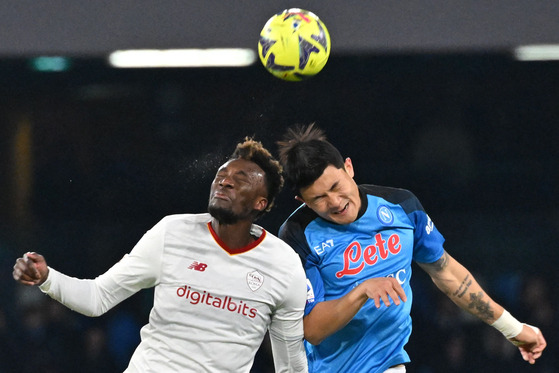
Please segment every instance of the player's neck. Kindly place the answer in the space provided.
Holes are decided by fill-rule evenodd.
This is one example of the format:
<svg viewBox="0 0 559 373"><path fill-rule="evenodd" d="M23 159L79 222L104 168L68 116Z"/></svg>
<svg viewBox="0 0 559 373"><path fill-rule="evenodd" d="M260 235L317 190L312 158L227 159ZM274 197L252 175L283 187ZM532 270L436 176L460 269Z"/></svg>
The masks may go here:
<svg viewBox="0 0 559 373"><path fill-rule="evenodd" d="M214 231L223 243L227 245L228 248L233 249L239 249L245 247L256 240L250 233L251 231L252 221L240 221L234 224L221 224L216 219L212 219L211 224Z"/></svg>

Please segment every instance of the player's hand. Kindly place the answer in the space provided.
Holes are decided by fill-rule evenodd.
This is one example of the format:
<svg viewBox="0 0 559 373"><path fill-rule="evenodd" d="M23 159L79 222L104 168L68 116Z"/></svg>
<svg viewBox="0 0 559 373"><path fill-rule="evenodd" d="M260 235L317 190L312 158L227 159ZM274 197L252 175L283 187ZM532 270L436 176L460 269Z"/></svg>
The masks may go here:
<svg viewBox="0 0 559 373"><path fill-rule="evenodd" d="M399 305L401 300L405 302L407 299L404 289L395 278L387 277L381 277L377 278L372 278L367 280L361 284L365 289L365 295L374 301L376 308L380 308L382 301L387 307L391 305L390 300L391 298L395 305Z"/></svg>
<svg viewBox="0 0 559 373"><path fill-rule="evenodd" d="M544 349L546 348L547 344L543 335L539 329L530 325L523 324L523 329L519 335L509 340L518 347L523 359L533 365L542 354Z"/></svg>
<svg viewBox="0 0 559 373"><path fill-rule="evenodd" d="M45 260L43 256L33 252L29 252L17 259L13 269L13 278L20 283L26 285L40 285L47 279L48 273L48 268Z"/></svg>

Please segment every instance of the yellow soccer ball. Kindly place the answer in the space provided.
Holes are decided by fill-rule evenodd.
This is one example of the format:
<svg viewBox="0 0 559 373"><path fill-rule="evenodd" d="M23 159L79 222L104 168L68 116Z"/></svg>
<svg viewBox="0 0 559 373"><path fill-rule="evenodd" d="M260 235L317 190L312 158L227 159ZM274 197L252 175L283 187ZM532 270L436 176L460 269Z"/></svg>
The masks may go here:
<svg viewBox="0 0 559 373"><path fill-rule="evenodd" d="M331 44L329 33L323 22L312 12L296 8L284 10L269 19L261 31L258 46L259 57L265 68L272 74L281 79L289 81L299 81L315 75L322 70L326 64L330 54Z"/></svg>

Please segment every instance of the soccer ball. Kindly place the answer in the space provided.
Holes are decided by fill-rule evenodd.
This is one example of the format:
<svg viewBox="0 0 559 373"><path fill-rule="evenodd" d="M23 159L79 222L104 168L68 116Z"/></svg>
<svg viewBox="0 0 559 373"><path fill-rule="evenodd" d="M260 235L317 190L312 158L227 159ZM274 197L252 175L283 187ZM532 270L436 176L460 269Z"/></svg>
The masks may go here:
<svg viewBox="0 0 559 373"><path fill-rule="evenodd" d="M302 9L292 8L283 11L270 18L261 31L258 46L258 51L260 59L267 70L276 77L289 81L299 81L319 73L325 65L330 54L331 44L329 33L323 22L313 13Z"/></svg>

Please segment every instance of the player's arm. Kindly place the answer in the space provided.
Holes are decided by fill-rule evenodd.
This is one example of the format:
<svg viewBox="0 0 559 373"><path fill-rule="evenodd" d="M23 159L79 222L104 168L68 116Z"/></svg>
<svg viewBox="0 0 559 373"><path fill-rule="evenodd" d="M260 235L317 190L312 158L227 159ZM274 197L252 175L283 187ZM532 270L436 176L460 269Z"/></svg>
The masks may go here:
<svg viewBox="0 0 559 373"><path fill-rule="evenodd" d="M80 279L68 276L48 266L43 256L36 253L28 253L15 261L13 276L16 281L26 285L36 285L46 294L73 310L87 316L99 316L143 288L153 286L158 279L158 271L160 260L160 246L161 236L158 231L154 229L144 235L133 250L106 272L95 279Z"/></svg>
<svg viewBox="0 0 559 373"><path fill-rule="evenodd" d="M306 299L306 288L305 275L302 267L295 266L293 270L291 281L285 292L285 298L272 315L271 322L269 328L269 333L273 359L276 373L306 373L308 370L307 360L303 342L303 316Z"/></svg>
<svg viewBox="0 0 559 373"><path fill-rule="evenodd" d="M547 345L539 329L520 323L515 319L500 305L491 299L468 270L445 251L440 259L433 263L418 263L429 275L438 288L446 294L455 304L488 324L493 326L503 333L505 337L518 346L524 359L532 364L540 357L543 350Z"/></svg>
<svg viewBox="0 0 559 373"><path fill-rule="evenodd" d="M124 299L131 295L128 291L124 291L118 287L113 280L113 286L107 285L111 282L106 278L101 286L101 280L87 280L74 278L61 273L54 269L47 266L46 261L42 255L32 252L24 254L21 258L17 259L13 271L13 278L17 281L22 284L31 286L36 285L44 292L69 308L87 316L98 316L102 314Z"/></svg>
<svg viewBox="0 0 559 373"><path fill-rule="evenodd" d="M438 288L443 292L455 303L463 309L479 318L486 323L491 324L503 313L503 307L496 303L488 296L468 270L454 259L445 251L440 259L433 263L418 263L429 275Z"/></svg>
<svg viewBox="0 0 559 373"><path fill-rule="evenodd" d="M323 301L316 304L310 313L304 317L304 325L305 339L310 343L314 345L321 343L324 339L347 325L367 301L369 299L373 299L376 307L379 308L382 301L388 308L391 299L395 305L399 305L401 300L406 301L407 298L403 289L396 279L392 278L382 277L369 279L360 284L344 296L334 300Z"/></svg>

